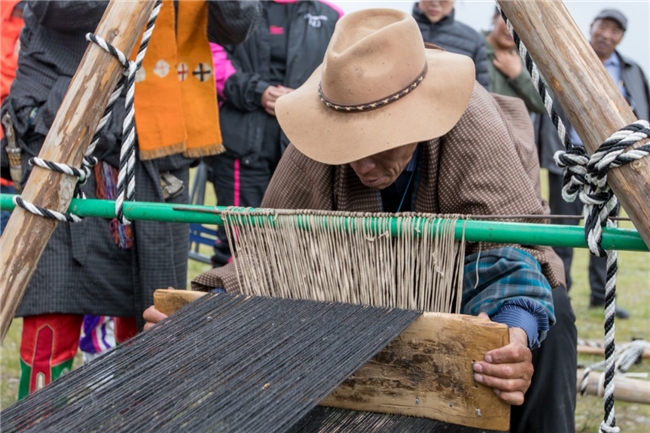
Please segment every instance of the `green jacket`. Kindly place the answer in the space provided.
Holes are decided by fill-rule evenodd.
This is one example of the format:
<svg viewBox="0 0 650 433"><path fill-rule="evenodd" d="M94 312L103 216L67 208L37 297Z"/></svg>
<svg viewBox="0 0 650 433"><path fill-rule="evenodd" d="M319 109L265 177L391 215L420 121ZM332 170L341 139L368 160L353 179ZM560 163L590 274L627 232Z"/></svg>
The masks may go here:
<svg viewBox="0 0 650 433"><path fill-rule="evenodd" d="M529 112L544 113L546 112L544 105L522 61L522 71L515 79L511 79L504 75L494 66L493 61L496 58L494 49L486 38L485 43L488 58L489 84L489 92L507 96L516 97L523 100Z"/></svg>

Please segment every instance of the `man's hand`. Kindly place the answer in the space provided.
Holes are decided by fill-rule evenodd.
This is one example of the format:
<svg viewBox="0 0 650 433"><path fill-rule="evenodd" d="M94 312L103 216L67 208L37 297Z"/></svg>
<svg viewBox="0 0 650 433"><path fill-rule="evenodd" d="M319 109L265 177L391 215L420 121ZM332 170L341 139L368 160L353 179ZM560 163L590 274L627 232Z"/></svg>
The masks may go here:
<svg viewBox="0 0 650 433"><path fill-rule="evenodd" d="M504 401L512 405L521 405L524 401L524 394L530 386L533 373L532 354L528 347L528 339L525 331L519 328L509 328L510 344L498 349L492 350L486 353L484 360L474 363L474 377L477 382L493 388L494 392ZM481 313L479 317L489 318L486 313Z"/></svg>
<svg viewBox="0 0 650 433"><path fill-rule="evenodd" d="M266 112L270 115L275 116L275 102L279 97L292 91L293 89L281 86L269 86L262 95L261 103Z"/></svg>
<svg viewBox="0 0 650 433"><path fill-rule="evenodd" d="M513 79L517 78L522 71L522 67L521 60L518 54L514 51L509 51L507 52L500 52L497 58L492 61L494 65L500 72L508 77L508 78Z"/></svg>
<svg viewBox="0 0 650 433"><path fill-rule="evenodd" d="M159 311L152 305L144 311L143 316L146 322L144 326L144 331L148 330L156 324L164 319L168 317L168 316L164 314Z"/></svg>

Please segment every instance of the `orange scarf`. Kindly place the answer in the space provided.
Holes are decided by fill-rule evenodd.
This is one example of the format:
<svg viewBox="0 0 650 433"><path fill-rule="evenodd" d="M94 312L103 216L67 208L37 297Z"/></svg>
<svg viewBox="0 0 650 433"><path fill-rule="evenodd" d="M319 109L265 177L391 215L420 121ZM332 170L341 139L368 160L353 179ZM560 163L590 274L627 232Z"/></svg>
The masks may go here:
<svg viewBox="0 0 650 433"><path fill-rule="evenodd" d="M135 104L135 118L141 160L154 159L182 152L184 156L191 158L217 154L224 151L219 125L216 93L211 52L207 37L207 5L205 1L187 0L178 0L178 18L172 0L163 0L163 4L156 22L142 66L136 77ZM134 49L132 60L137 53Z"/></svg>

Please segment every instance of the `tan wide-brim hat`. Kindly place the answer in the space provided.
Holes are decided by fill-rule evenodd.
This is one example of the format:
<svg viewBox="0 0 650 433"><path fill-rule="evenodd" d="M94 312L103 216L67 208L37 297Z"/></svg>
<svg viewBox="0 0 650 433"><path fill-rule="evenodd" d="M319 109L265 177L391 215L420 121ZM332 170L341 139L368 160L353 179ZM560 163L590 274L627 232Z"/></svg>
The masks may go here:
<svg viewBox="0 0 650 433"><path fill-rule="evenodd" d="M310 158L320 162L333 165L344 164L403 145L430 140L448 133L458 121L467 107L474 87L475 73L473 61L469 57L450 53L440 49L426 49L417 24L411 16L400 11L389 9L368 9L346 15L338 22L322 63L302 86L277 100L275 111L281 128L297 149Z"/></svg>

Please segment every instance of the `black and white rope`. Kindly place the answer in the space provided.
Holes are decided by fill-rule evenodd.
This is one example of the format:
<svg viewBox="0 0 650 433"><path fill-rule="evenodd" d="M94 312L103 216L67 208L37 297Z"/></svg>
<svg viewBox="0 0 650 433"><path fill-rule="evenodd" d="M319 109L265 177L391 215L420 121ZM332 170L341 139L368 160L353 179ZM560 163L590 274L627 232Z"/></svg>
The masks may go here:
<svg viewBox="0 0 650 433"><path fill-rule="evenodd" d="M85 35L88 41L96 44L117 59L124 68L123 75L118 82L110 97L106 108L84 157L81 169L64 164L44 160L36 157L30 159L30 164L51 170L77 177L78 183L74 196L85 198L80 188L91 174L91 170L97 163L97 159L92 156L105 127L110 120L115 103L122 93L126 83L128 87L125 103L126 114L123 124L123 138L120 160L120 172L118 178L118 196L116 200L116 213L121 224L131 224L124 216L123 209L124 201L132 201L135 197L135 134L134 99L135 75L140 67L145 56L149 41L154 28L156 19L162 6L162 0L157 0L148 20L136 58L136 62L131 62L126 55L100 37L91 33ZM75 215L62 213L46 209L25 201L21 198L16 198L15 204L30 212L44 217L66 222L78 222L83 219Z"/></svg>
<svg viewBox="0 0 650 433"><path fill-rule="evenodd" d="M19 196L14 196L12 200L16 206L19 206L29 212L46 218L53 219L63 222L80 222L82 218L73 214L63 213L51 210L34 205L32 203L25 201Z"/></svg>
<svg viewBox="0 0 650 433"><path fill-rule="evenodd" d="M615 299L617 260L617 251L605 252L600 245L603 226L616 227L616 221L608 218L617 215L619 207L617 199L606 183L608 170L647 156L650 152L650 143L624 153L626 148L650 135L647 122L636 122L614 133L590 158L582 146L573 146L566 128L553 106L553 101L535 63L505 14L500 8L497 1L497 6L512 35L518 51L537 89L565 147L565 151L558 151L554 157L557 164L565 169L563 185L563 198L571 203L578 195L585 205L585 233L591 252L599 257L607 253L607 275L605 301L605 348L604 403L605 415L599 431L603 433L617 433L621 430L616 425L614 405L615 343Z"/></svg>
<svg viewBox="0 0 650 433"><path fill-rule="evenodd" d="M115 209L118 220L123 224L130 224L129 220L124 216L123 206L125 201L133 201L135 197L135 185L136 143L134 97L135 93L135 81L136 73L140 69L147 50L150 38L155 26L155 22L162 5L162 0L157 0L148 20L136 58L135 62L129 61L125 55L100 37L89 33L86 38L95 43L118 59L125 69L125 83L127 90L125 101L125 117L123 123L122 145L121 149Z"/></svg>

